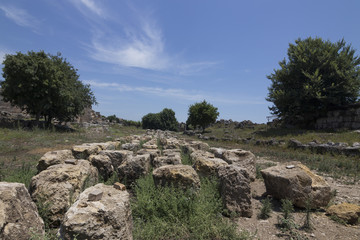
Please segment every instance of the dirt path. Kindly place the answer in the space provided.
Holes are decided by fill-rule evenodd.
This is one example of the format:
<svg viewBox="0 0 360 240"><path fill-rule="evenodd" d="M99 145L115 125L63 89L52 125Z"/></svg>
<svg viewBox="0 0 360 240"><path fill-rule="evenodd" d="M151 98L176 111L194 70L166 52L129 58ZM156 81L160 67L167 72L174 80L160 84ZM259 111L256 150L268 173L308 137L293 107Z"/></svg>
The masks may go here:
<svg viewBox="0 0 360 240"><path fill-rule="evenodd" d="M280 204L278 200L272 200L273 210L269 219L265 220L259 220L257 217L262 206L260 201L264 199L266 190L263 180L257 179L251 184L252 194L253 216L250 218L240 218L236 221L240 229L244 229L248 231L253 235L255 239L267 240L276 239L288 239L288 236L285 234L277 227L278 219L281 215ZM335 222L325 215L325 211L320 211L312 213L312 222L315 229L309 233L303 230L296 230L297 233L303 237L298 239L311 239L330 240L335 239L340 240L356 240L360 239L360 225L352 226L345 226ZM359 183L352 185L347 185L330 177L325 177L332 189L336 189L337 193L333 201L335 203L350 202L348 203L360 204L360 187ZM295 223L300 227L304 224L305 214L302 209L296 209L294 216ZM265 159L259 159L262 164L268 163L269 161Z"/></svg>

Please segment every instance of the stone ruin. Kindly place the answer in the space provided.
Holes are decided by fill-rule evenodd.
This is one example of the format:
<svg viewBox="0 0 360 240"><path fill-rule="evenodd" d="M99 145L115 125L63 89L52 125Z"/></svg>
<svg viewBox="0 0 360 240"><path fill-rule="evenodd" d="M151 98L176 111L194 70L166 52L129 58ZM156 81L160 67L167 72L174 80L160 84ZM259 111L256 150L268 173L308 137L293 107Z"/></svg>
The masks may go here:
<svg viewBox="0 0 360 240"><path fill-rule="evenodd" d="M225 209L242 217L251 217L253 213L251 199L251 188L250 183L255 180L256 172L256 156L250 152L239 149L210 148L208 144L200 141L187 141L179 138L171 132L148 130L146 134L123 137L110 142L100 143L90 143L74 146L70 149L47 152L41 158L37 166L38 174L32 178L28 193L23 184L0 182L0 239L28 239L30 233L44 234L44 222L39 216L34 201L48 207L49 214L47 221L50 228L58 228L58 236L62 239L71 239L75 236L79 239L132 239L132 231L133 227L130 203L130 196L126 188L130 188L135 181L142 176L152 173L154 181L157 186L163 186L174 185L185 189L190 188L196 191L201 187L200 176L216 176L219 181L219 190ZM292 200L296 206L302 207L305 200L311 196L316 201L316 207L326 206L330 199L330 188L324 180L299 163L293 163L290 167L281 165L267 169L261 172L265 180L267 191L276 198L287 198ZM97 184L99 177L106 180L116 172L121 183L116 183L112 186ZM182 164L181 152L189 153L192 166ZM162 146L160 151L158 144Z"/></svg>

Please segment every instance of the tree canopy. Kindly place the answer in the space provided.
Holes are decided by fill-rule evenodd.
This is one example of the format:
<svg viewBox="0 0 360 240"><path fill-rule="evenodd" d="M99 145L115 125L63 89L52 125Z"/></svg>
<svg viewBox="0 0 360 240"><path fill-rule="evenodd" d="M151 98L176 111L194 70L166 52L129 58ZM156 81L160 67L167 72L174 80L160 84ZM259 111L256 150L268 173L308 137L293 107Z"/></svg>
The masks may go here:
<svg viewBox="0 0 360 240"><path fill-rule="evenodd" d="M188 110L188 114L187 125L191 125L194 127L200 126L204 132L206 127L215 122L219 114L218 109L212 105L213 104L207 103L205 100L202 102L191 105L190 106Z"/></svg>
<svg viewBox="0 0 360 240"><path fill-rule="evenodd" d="M175 113L172 109L164 108L161 112L157 113L150 113L142 117L142 127L145 129L157 129L164 130L177 131L178 127L178 121L176 120Z"/></svg>
<svg viewBox="0 0 360 240"><path fill-rule="evenodd" d="M4 81L0 81L1 91L4 100L25 110L29 113L35 116L38 122L40 116L44 116L49 123L53 117L61 121L68 121L81 114L84 108L88 107L97 102L91 90L89 85L85 85L79 80L79 76L76 69L59 54L55 55L47 54L43 51L38 52L30 51L26 54L19 52L13 55L7 54L3 63L3 75Z"/></svg>
<svg viewBox="0 0 360 240"><path fill-rule="evenodd" d="M325 41L320 38L312 38L310 37L303 40L299 39L295 41L295 44L289 44L288 53L288 60L285 59L278 63L281 67L268 76L272 83L269 89L267 100L274 104L270 109L272 113L276 115L285 123L307 126L311 125L317 118L325 115L329 110L333 110L356 102L359 96L360 82L360 61L359 57L355 55L355 50L343 40L333 43L329 41Z"/></svg>

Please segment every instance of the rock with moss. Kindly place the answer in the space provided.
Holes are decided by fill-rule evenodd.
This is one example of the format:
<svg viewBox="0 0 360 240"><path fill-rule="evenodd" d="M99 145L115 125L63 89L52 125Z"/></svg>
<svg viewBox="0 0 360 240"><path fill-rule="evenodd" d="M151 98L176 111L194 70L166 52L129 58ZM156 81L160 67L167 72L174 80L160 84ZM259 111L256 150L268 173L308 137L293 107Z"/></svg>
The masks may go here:
<svg viewBox="0 0 360 240"><path fill-rule="evenodd" d="M7 240L26 240L30 239L32 235L44 236L44 223L40 216L39 216L37 208L35 204L32 200L24 184L16 183L0 182L0 239Z"/></svg>
<svg viewBox="0 0 360 240"><path fill-rule="evenodd" d="M304 165L299 162L290 162L285 164L281 164L276 166L261 170L261 174L264 179L267 193L278 199L290 199L294 205L301 208L306 208L308 199L311 199L311 208L318 208L327 206L332 196L330 187L322 177L317 175L312 172Z"/></svg>
<svg viewBox="0 0 360 240"><path fill-rule="evenodd" d="M117 239L132 240L132 229L133 227L129 193L125 190L120 189L102 184L97 184L81 193L78 199L66 213L58 234L59 237L64 240L81 239Z"/></svg>
<svg viewBox="0 0 360 240"><path fill-rule="evenodd" d="M342 204L330 206L327 210L326 213L331 216L335 216L340 219L349 224L359 224L360 222L360 206L355 204L346 203L342 203Z"/></svg>
<svg viewBox="0 0 360 240"><path fill-rule="evenodd" d="M172 186L179 187L183 189L192 189L196 191L200 188L200 179L198 175L194 169L190 166L186 165L166 165L153 170L153 178L156 186Z"/></svg>
<svg viewBox="0 0 360 240"><path fill-rule="evenodd" d="M98 172L96 168L90 164L90 162L86 160L79 160L70 164L60 164L51 166L31 179L30 188L30 192L32 199L40 205L44 207L47 213L49 226L54 227L58 227L66 211L76 199L83 190L90 186L94 185L98 180Z"/></svg>

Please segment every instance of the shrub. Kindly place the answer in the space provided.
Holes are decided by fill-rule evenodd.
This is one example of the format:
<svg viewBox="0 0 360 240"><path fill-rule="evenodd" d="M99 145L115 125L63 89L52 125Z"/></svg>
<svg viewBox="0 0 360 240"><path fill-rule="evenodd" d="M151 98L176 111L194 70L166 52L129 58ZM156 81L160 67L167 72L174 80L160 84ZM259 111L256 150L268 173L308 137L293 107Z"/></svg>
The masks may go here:
<svg viewBox="0 0 360 240"><path fill-rule="evenodd" d="M172 187L160 187L156 188L152 176L148 175L138 180L135 187L136 200L132 201L132 211L134 222L134 239L247 239L247 234L240 235L236 231L236 226L224 220L221 215L222 207L222 203L218 191L218 185L217 181L210 179L203 178L200 192L197 195L190 191L185 191Z"/></svg>

